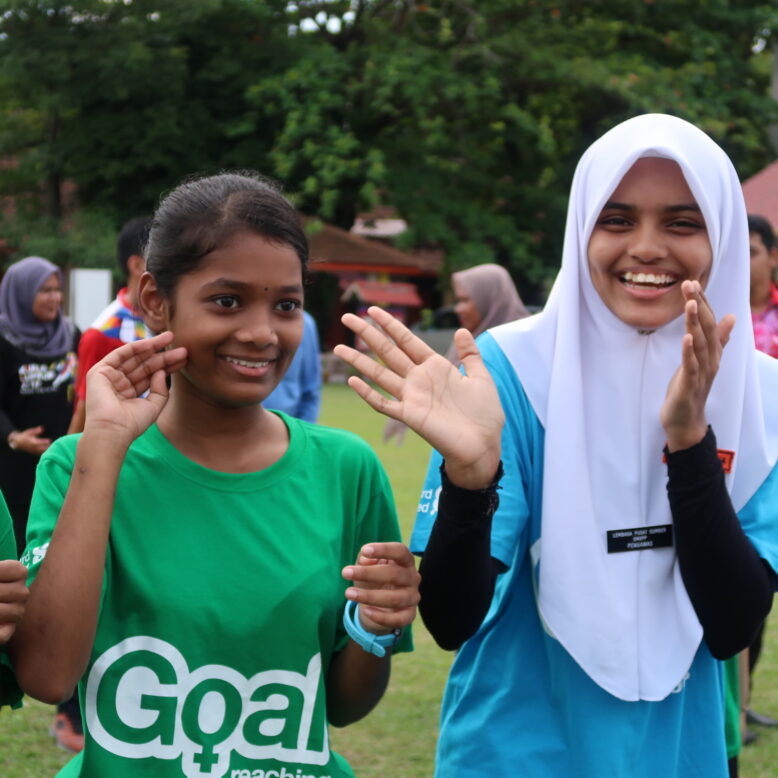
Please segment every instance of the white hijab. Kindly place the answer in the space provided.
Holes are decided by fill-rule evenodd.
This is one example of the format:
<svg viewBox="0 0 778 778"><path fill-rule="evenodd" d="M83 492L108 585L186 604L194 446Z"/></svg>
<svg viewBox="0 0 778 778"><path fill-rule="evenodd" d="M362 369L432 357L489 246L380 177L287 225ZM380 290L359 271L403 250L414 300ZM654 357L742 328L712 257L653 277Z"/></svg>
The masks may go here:
<svg viewBox="0 0 778 778"><path fill-rule="evenodd" d="M706 134L687 122L671 116L652 114L629 119L608 132L589 148L578 165L571 189L561 270L542 314L491 330L513 365L546 432L538 592L538 606L544 625L597 684L623 700L661 700L682 684L701 641L703 632L682 582L674 547L607 554L606 531L671 523L662 453L666 438L658 418L669 380L680 363L683 315L650 334L640 334L611 313L591 284L586 248L597 217L626 172L640 157L661 157L677 161L705 219L713 257L706 294L718 319L733 312L738 319L707 402L706 416L716 435L719 448L736 452L731 473L726 478L735 509L739 510L765 480L778 456L778 424L766 423L763 402L765 380L778 389L775 367L761 363L754 348L749 305L749 235L740 183L728 157Z"/></svg>

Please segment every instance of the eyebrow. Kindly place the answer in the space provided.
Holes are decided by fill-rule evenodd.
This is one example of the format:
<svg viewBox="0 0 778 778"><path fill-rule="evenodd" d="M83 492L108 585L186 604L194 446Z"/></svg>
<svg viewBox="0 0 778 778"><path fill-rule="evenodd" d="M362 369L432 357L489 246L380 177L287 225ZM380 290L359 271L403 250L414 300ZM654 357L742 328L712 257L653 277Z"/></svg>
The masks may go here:
<svg viewBox="0 0 778 778"><path fill-rule="evenodd" d="M697 203L693 203L687 204L680 204L669 206L664 210L672 213L689 211L700 212L701 210ZM602 210L610 209L615 210L620 210L631 211L635 210L635 206L629 204L612 201L607 201Z"/></svg>
<svg viewBox="0 0 778 778"><path fill-rule="evenodd" d="M237 291L241 291L249 288L253 285L243 282L228 278L218 278L213 281L208 283L203 286L203 290L207 291L211 289L229 289ZM286 294L302 293L302 284L294 284L280 287L277 291Z"/></svg>

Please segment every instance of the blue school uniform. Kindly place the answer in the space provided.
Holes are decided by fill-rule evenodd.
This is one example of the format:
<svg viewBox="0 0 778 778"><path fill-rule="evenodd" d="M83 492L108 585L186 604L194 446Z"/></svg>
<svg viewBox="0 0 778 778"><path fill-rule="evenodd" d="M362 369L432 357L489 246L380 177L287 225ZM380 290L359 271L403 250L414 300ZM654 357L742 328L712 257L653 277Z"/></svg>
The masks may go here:
<svg viewBox="0 0 778 778"><path fill-rule="evenodd" d="M453 663L443 701L436 776L440 778L482 778L486 776L518 778L724 778L728 775L724 730L722 667L702 642L686 677L665 700L628 702L612 696L591 680L558 642L544 630L536 605L537 563L534 552L541 535L544 431L511 365L489 332L478 339L482 355L498 389L506 417L502 440L504 471L491 537L491 554L509 569L498 578L491 607L478 632L460 648ZM762 557L778 570L778 547L771 505L778 505L778 476L775 469L739 514L744 530ZM432 456L410 544L413 552L423 553L438 511L440 455Z"/></svg>

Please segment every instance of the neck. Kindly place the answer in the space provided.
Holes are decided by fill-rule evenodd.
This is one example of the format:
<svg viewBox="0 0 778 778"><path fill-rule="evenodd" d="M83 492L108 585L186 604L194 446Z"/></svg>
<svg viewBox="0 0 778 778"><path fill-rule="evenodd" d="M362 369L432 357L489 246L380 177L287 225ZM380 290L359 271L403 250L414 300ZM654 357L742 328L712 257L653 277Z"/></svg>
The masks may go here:
<svg viewBox="0 0 778 778"><path fill-rule="evenodd" d="M133 309L137 310L137 294L138 286L137 282L128 281L126 288L125 298L127 302Z"/></svg>
<svg viewBox="0 0 778 778"><path fill-rule="evenodd" d="M204 467L222 472L239 473L259 471L274 463L283 455L288 447L289 437L286 425L279 417L257 405L234 407L222 406L199 394L184 376L176 374L173 378L169 399L158 419L158 426L167 439L183 454Z"/></svg>

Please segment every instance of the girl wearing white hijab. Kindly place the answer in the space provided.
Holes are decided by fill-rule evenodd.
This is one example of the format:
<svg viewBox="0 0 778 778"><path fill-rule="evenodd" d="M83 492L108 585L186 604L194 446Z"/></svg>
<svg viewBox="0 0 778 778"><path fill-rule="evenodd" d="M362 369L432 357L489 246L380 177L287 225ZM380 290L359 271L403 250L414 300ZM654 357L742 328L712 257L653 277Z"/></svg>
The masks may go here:
<svg viewBox="0 0 778 778"><path fill-rule="evenodd" d="M437 763L440 778L474 778L486 775L594 778L723 778L727 775L720 662L745 647L770 607L778 566L778 503L778 408L766 401L778 392L778 364L755 351L749 316L748 228L740 185L728 157L707 135L679 118L646 114L618 125L591 146L578 164L571 192L562 267L543 313L487 331L476 346L463 330L456 335L466 375L460 375L384 313L374 315L393 341L349 318L348 325L369 342L385 368L340 345L336 351L396 399L387 399L358 378L349 382L371 406L408 424L435 447L410 547L423 555L421 614L440 645L457 651L444 700Z"/></svg>

